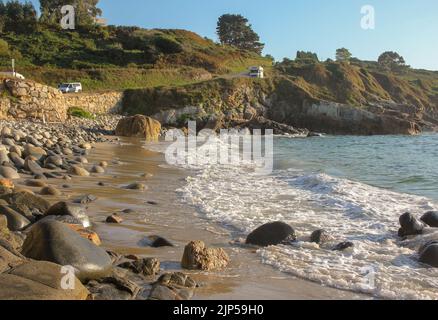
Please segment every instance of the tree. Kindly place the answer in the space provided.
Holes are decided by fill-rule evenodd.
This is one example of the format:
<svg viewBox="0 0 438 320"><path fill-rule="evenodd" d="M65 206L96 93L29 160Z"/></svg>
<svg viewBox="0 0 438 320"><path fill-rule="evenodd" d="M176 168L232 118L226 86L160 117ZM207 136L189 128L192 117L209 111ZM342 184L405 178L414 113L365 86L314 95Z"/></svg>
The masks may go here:
<svg viewBox="0 0 438 320"><path fill-rule="evenodd" d="M385 52L379 56L378 61L379 65L386 69L395 71L396 70L400 70L407 67L406 63L403 57L396 52L388 51L386 52Z"/></svg>
<svg viewBox="0 0 438 320"><path fill-rule="evenodd" d="M37 23L37 13L31 2L26 2L23 4L18 1L10 1L5 4L2 3L0 6L0 15L2 18L2 31L9 32L22 33L31 32L35 27Z"/></svg>
<svg viewBox="0 0 438 320"><path fill-rule="evenodd" d="M264 47L264 44L260 42L260 39L257 33L254 32L251 25L247 19L241 15L229 14L225 14L218 18L217 29L217 33L219 37L220 42L223 44L231 45L241 49L252 51L261 54Z"/></svg>
<svg viewBox="0 0 438 320"><path fill-rule="evenodd" d="M99 0L40 0L41 20L42 22L53 25L58 24L61 18L61 8L66 5L71 5L75 7L76 23L80 26L88 26L94 24L95 18L101 15L102 13L101 9L97 8Z"/></svg>
<svg viewBox="0 0 438 320"><path fill-rule="evenodd" d="M298 51L297 52L295 61L305 63L315 63L319 62L319 60L317 54L312 52Z"/></svg>
<svg viewBox="0 0 438 320"><path fill-rule="evenodd" d="M2 0L0 0L0 33L2 33L5 25L6 15L6 8Z"/></svg>
<svg viewBox="0 0 438 320"><path fill-rule="evenodd" d="M348 49L345 48L341 48L336 50L336 61L341 62L347 62L351 60L352 55Z"/></svg>

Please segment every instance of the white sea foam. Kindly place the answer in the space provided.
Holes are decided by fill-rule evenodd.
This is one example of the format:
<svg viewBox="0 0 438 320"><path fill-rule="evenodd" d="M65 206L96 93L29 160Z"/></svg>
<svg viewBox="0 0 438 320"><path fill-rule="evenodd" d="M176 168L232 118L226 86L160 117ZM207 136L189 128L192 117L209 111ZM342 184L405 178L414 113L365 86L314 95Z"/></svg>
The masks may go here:
<svg viewBox="0 0 438 320"><path fill-rule="evenodd" d="M242 236L265 223L279 220L289 223L298 233L300 241L292 246L275 246L258 250L259 254L264 263L271 265L289 274L337 288L371 294L379 298L400 299L438 299L438 270L426 267L418 262L417 249L429 240L438 238L438 229L427 229L426 234L401 242L397 236L399 215L407 211L419 215L438 206L427 198L393 192L361 183L333 177L325 174L308 174L295 170L278 171L268 176L255 175L250 167L240 167L213 165L198 167L196 172L187 179L187 184L178 191L186 202L196 207L202 216L230 226ZM308 242L309 234L318 229L324 229L335 237L334 241L322 247ZM355 248L340 252L331 251L333 245L343 241L352 241Z"/></svg>

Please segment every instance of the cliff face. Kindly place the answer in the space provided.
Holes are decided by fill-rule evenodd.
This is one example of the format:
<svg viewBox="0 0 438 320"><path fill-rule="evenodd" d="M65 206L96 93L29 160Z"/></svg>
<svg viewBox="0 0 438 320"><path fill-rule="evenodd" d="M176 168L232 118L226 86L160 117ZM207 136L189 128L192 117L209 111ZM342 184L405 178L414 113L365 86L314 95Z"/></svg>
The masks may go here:
<svg viewBox="0 0 438 320"><path fill-rule="evenodd" d="M195 119L203 125L214 119L221 119L223 127L246 122L253 124L255 119L259 117L298 128L306 128L312 131L334 134L354 134L363 135L386 134L418 134L423 129L436 128L438 123L434 106L425 94L419 91L418 95L414 95L416 88L396 88L397 84L390 83L394 86L390 94L381 86L377 88L378 81L374 77L362 80L368 84L349 86L340 90L339 84L332 84L330 77L308 77L314 82L309 82L302 77L293 77L278 75L270 79L250 79L246 78L220 79L183 87L140 90L131 90L126 92L123 101L123 111L129 114L141 113L156 118L164 124L174 126L183 125L187 119ZM362 105L356 102L361 99ZM373 92L372 86L376 87Z"/></svg>

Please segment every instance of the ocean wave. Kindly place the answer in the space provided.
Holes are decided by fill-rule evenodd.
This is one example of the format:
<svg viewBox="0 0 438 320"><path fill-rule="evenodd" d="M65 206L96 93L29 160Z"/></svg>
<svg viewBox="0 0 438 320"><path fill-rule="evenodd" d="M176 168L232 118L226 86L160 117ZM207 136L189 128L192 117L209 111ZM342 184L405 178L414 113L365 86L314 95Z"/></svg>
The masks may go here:
<svg viewBox="0 0 438 320"><path fill-rule="evenodd" d="M261 249L258 252L263 262L273 266L288 274L336 288L371 294L375 297L393 299L436 299L438 295L438 270L426 267L418 262L417 252L419 247L427 241L438 237L438 229L428 229L426 234L409 241L400 241L397 235L399 216L407 211L417 215L436 208L437 204L427 198L394 192L370 186L362 183L334 177L324 174L309 174L296 170L280 170L268 176L255 175L249 167L210 166L199 169L195 174L187 179L187 184L178 191L186 202L196 207L199 213L207 218L232 227L243 236L262 224L280 220L288 223L295 228L299 236L299 242L292 246L277 246ZM317 229L323 229L330 233L337 242L350 241L355 244L354 249L344 252L333 252L330 246L322 247L308 242L310 234Z"/></svg>

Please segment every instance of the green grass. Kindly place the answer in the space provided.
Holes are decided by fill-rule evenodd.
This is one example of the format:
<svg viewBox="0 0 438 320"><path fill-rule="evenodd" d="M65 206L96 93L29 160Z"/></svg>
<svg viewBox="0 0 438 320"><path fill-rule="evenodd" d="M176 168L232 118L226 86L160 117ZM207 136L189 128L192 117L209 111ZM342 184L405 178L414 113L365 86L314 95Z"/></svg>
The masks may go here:
<svg viewBox="0 0 438 320"><path fill-rule="evenodd" d="M95 115L79 107L70 107L67 112L68 114L68 115L79 118L91 119L95 119Z"/></svg>

